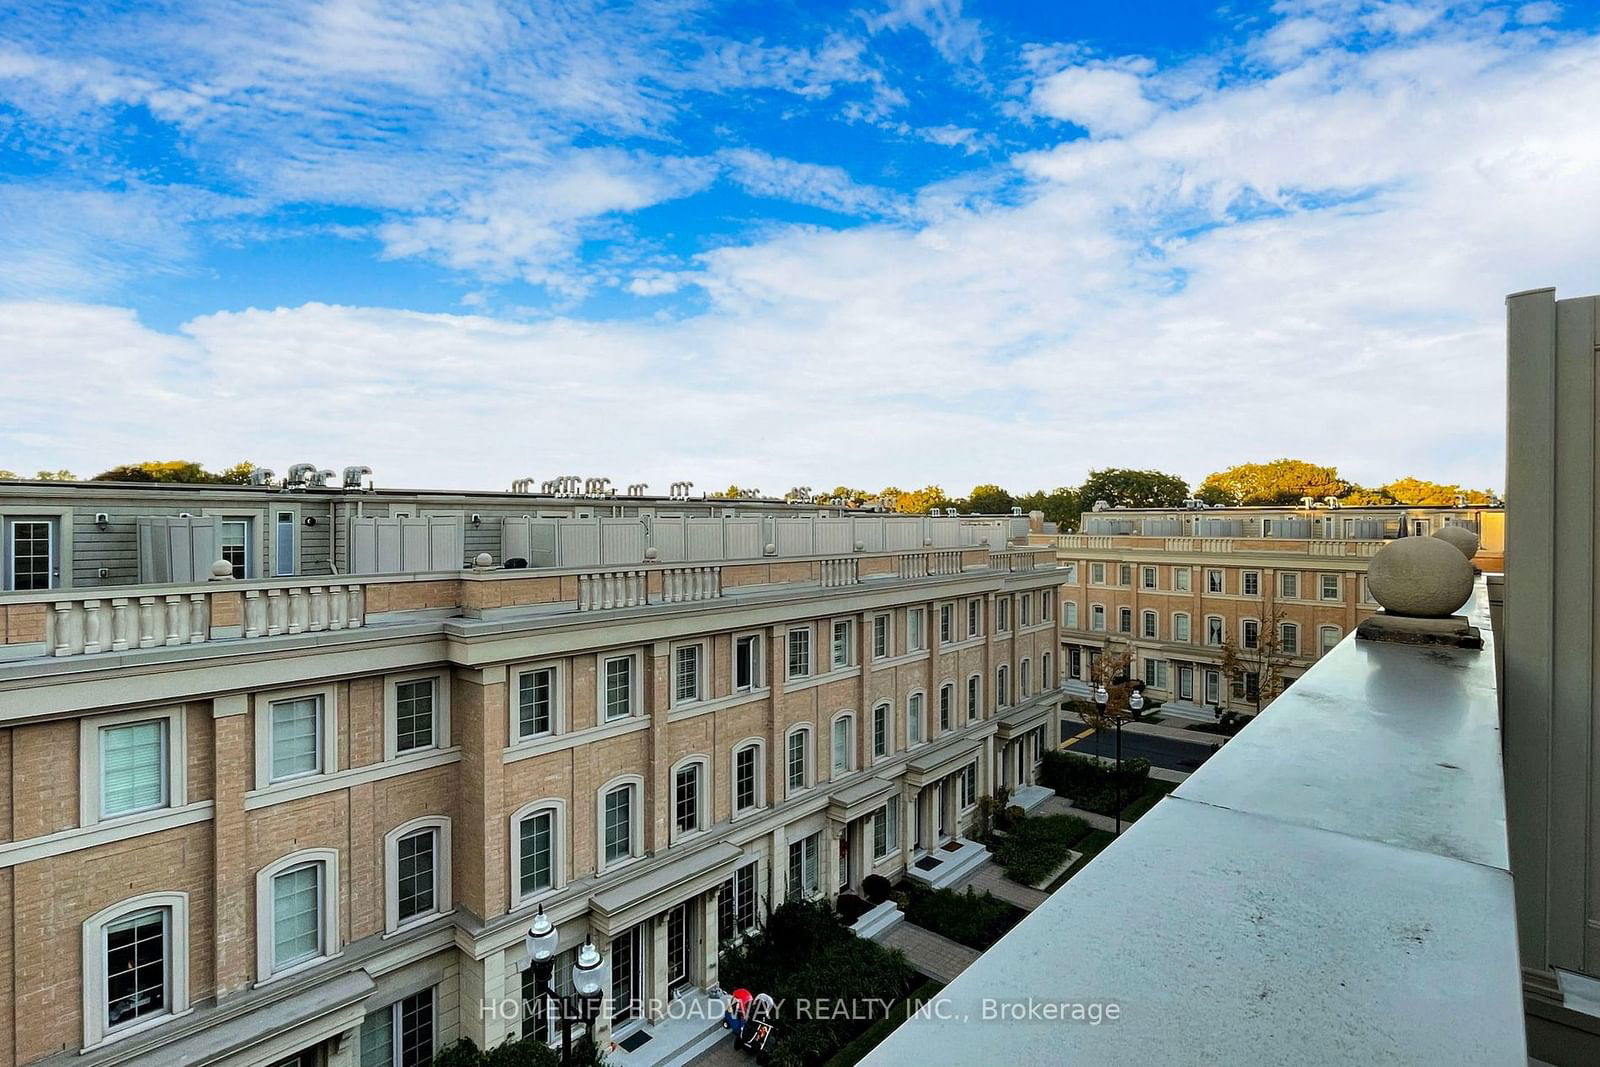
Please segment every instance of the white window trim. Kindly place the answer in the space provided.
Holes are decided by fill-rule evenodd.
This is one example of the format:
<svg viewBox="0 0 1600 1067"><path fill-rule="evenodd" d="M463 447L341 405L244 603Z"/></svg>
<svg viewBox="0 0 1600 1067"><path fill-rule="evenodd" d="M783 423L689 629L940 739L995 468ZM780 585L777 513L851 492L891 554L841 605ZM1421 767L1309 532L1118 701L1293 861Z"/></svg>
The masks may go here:
<svg viewBox="0 0 1600 1067"><path fill-rule="evenodd" d="M956 686L955 679L949 678L940 682L937 691L942 696L944 689L948 686L951 695L950 712L950 725L947 731L940 718L940 736L947 732L952 733L959 729L963 720L964 712L959 705L962 695ZM937 702L929 707L930 725L933 718L939 714Z"/></svg>
<svg viewBox="0 0 1600 1067"><path fill-rule="evenodd" d="M730 677L734 693L747 693L758 692L766 688L767 677L765 660L767 652L766 632L758 630L733 633L730 648L733 654L730 664ZM741 688L737 680L737 651L739 643L746 639L753 639L754 656L752 684Z"/></svg>
<svg viewBox="0 0 1600 1067"><path fill-rule="evenodd" d="M930 703L926 690L919 687L906 694L906 740L908 750L928 743L931 735L930 710ZM921 740L913 742L911 738L911 727L914 720L920 716L921 721ZM919 716L914 716L912 709L913 698L921 697L922 710Z"/></svg>
<svg viewBox="0 0 1600 1067"><path fill-rule="evenodd" d="M1108 618L1105 604L1091 603L1089 607L1089 632L1102 633L1107 632ZM1097 619L1096 609L1098 609L1098 616L1099 626L1094 625Z"/></svg>
<svg viewBox="0 0 1600 1067"><path fill-rule="evenodd" d="M1295 600L1301 600L1301 584L1299 580L1299 572L1295 571L1278 572L1278 593L1280 599ZM1292 580L1296 590L1291 594L1284 591L1286 580Z"/></svg>
<svg viewBox="0 0 1600 1067"><path fill-rule="evenodd" d="M809 624L786 627L784 634L783 646L784 668L784 678L788 681L802 680L817 675L816 666L817 656L815 627ZM809 635L806 642L807 650L807 671L803 674L792 673L791 634L804 631Z"/></svg>
<svg viewBox="0 0 1600 1067"><path fill-rule="evenodd" d="M174 891L147 893L120 901L92 915L82 925L83 1051L120 1040L190 1013L189 966L189 898L187 893ZM108 978L106 972L105 929L125 917L153 908L166 908L169 912L166 952L167 1009L164 1013L111 1030L105 1018Z"/></svg>
<svg viewBox="0 0 1600 1067"><path fill-rule="evenodd" d="M711 824L710 803L712 792L710 755L703 753L694 753L679 760L670 767L667 780L669 789L668 808L668 823L669 843L676 844L693 838L706 831ZM677 822L677 774L690 766L699 766L694 827L689 830L680 829ZM604 814L602 793L600 816L603 822ZM604 826L601 830L602 855Z"/></svg>
<svg viewBox="0 0 1600 1067"><path fill-rule="evenodd" d="M1219 647L1227 641L1228 637L1225 617L1215 615L1207 615L1204 620L1205 624L1205 631L1203 635L1203 642L1206 647ZM1219 640L1214 643L1210 640L1211 620L1216 620L1220 623Z"/></svg>
<svg viewBox="0 0 1600 1067"><path fill-rule="evenodd" d="M1031 658L1025 657L1020 660L1017 672L1016 697L1019 703L1028 699L1031 695Z"/></svg>
<svg viewBox="0 0 1600 1067"><path fill-rule="evenodd" d="M1173 591L1187 593L1192 591L1192 568L1188 566L1172 566L1172 585ZM1179 574L1183 574L1183 579L1180 584Z"/></svg>
<svg viewBox="0 0 1600 1067"><path fill-rule="evenodd" d="M525 804L512 813L509 819L510 893L514 910L555 894L565 888L567 882L565 836L567 824L567 803L564 797L546 797ZM553 812L552 829L551 888L524 895L521 888L521 841L520 824L524 819L542 811Z"/></svg>
<svg viewBox="0 0 1600 1067"><path fill-rule="evenodd" d="M323 685L258 693L254 695L256 792L272 789L296 787L325 777L338 771L338 724L337 685ZM271 746L271 707L273 703L317 696L322 697L321 770L275 781L271 778L272 757Z"/></svg>
<svg viewBox="0 0 1600 1067"><path fill-rule="evenodd" d="M508 697L508 728L509 748L521 744L543 741L559 736L565 732L566 706L566 674L563 661L548 660L527 663L514 668L509 672ZM551 728L548 732L524 735L520 731L520 705L521 683L523 676L538 670L552 670L552 682Z"/></svg>
<svg viewBox="0 0 1600 1067"><path fill-rule="evenodd" d="M858 665L856 654L856 627L854 618L835 618L829 620L827 629L828 637L828 653L827 660L829 672L842 671ZM846 628L845 661L841 664L834 658L835 630L840 624ZM813 656L813 670L815 667L815 656Z"/></svg>
<svg viewBox="0 0 1600 1067"><path fill-rule="evenodd" d="M960 695L963 705L960 710L963 721L968 723L983 720L984 716L983 691L983 672L972 672L967 677L965 686ZM968 701L971 684L975 678L977 682L975 708L969 708Z"/></svg>
<svg viewBox="0 0 1600 1067"><path fill-rule="evenodd" d="M1140 589L1148 591L1159 590L1159 578L1158 567L1151 565L1140 565Z"/></svg>
<svg viewBox="0 0 1600 1067"><path fill-rule="evenodd" d="M929 634L927 609L922 607L909 608L906 614L907 652L918 652L927 650L929 645ZM913 617L920 618L921 643L913 643L911 635L913 631L912 621Z"/></svg>
<svg viewBox="0 0 1600 1067"><path fill-rule="evenodd" d="M996 708L1003 708L1011 706L1014 702L1012 698L1014 695L1011 691L1011 672L1009 664L999 664L996 668Z"/></svg>
<svg viewBox="0 0 1600 1067"><path fill-rule="evenodd" d="M451 700L451 671L441 668L432 670L388 676L384 680L384 761L435 753L452 746L450 706ZM399 752L397 748L397 720L398 688L400 684L429 679L435 680L434 701L434 740L431 746Z"/></svg>
<svg viewBox="0 0 1600 1067"><path fill-rule="evenodd" d="M1102 586L1106 585L1106 565L1102 562L1091 562L1090 567L1090 579L1089 584L1093 585Z"/></svg>
<svg viewBox="0 0 1600 1067"><path fill-rule="evenodd" d="M895 739L895 710L893 702L889 700L882 700L873 704L868 723L869 736L867 748L870 765L892 758L896 752ZM885 711L885 752L879 756L875 750L876 732L875 715L880 708Z"/></svg>
<svg viewBox="0 0 1600 1067"><path fill-rule="evenodd" d="M1220 568L1207 568L1204 572L1204 594L1209 595L1226 595L1226 572ZM1219 588L1214 591L1211 586L1211 577L1214 573L1219 577Z"/></svg>
<svg viewBox="0 0 1600 1067"><path fill-rule="evenodd" d="M35 590L31 592L39 593L73 588L73 508L29 507L29 509L0 513L0 591L13 591L12 557L13 542L9 532L11 522L42 519L51 521L50 531L52 558L50 584L47 590Z"/></svg>
<svg viewBox="0 0 1600 1067"><path fill-rule="evenodd" d="M854 710L842 709L830 717L828 730L830 782L850 775L859 769L856 753L857 743L857 735ZM835 771L834 748L834 739L837 722L847 720L849 724L847 731L844 770Z"/></svg>
<svg viewBox="0 0 1600 1067"><path fill-rule="evenodd" d="M256 876L256 907L257 987L321 964L341 955L339 904L339 852L331 848L313 848L294 852L261 869ZM306 863L321 863L319 916L322 941L320 954L279 969L274 969L273 878L291 868Z"/></svg>
<svg viewBox="0 0 1600 1067"><path fill-rule="evenodd" d="M1160 640L1159 623L1159 613L1153 610L1146 609L1141 612L1140 619L1140 634L1143 639ZM1148 632L1154 628L1154 633Z"/></svg>
<svg viewBox="0 0 1600 1067"><path fill-rule="evenodd" d="M1061 581L1065 584L1078 584L1078 565L1076 561L1068 561L1060 565L1063 572Z"/></svg>
<svg viewBox="0 0 1600 1067"><path fill-rule="evenodd" d="M643 812L644 778L637 774L624 774L613 778L598 788L595 794L596 821L595 826L595 870L598 875L619 869L636 860L644 854L643 843ZM625 858L608 862L605 857L605 795L621 787L628 787L633 790L629 805L630 845L629 855Z"/></svg>
<svg viewBox="0 0 1600 1067"><path fill-rule="evenodd" d="M1192 643L1192 619L1189 612L1173 612L1171 618L1170 623L1172 639L1174 643ZM1179 630L1178 623L1179 618L1183 620L1184 626L1184 635L1181 639L1178 635Z"/></svg>
<svg viewBox="0 0 1600 1067"><path fill-rule="evenodd" d="M1012 628L1011 608L1012 598L1008 596L996 596L995 603L996 622L995 629L997 633L1009 632Z"/></svg>
<svg viewBox="0 0 1600 1067"><path fill-rule="evenodd" d="M669 646L669 707L676 708L698 704L708 699L708 677L710 662L708 641L700 640L672 642ZM695 694L691 697L678 698L678 653L681 648L698 647ZM597 720L599 710L597 706Z"/></svg>
<svg viewBox="0 0 1600 1067"><path fill-rule="evenodd" d="M1240 595L1248 597L1261 597L1262 579L1261 572L1256 570L1245 570L1240 573ZM1255 583L1255 592L1248 592L1246 586L1246 578L1254 575Z"/></svg>
<svg viewBox="0 0 1600 1067"><path fill-rule="evenodd" d="M797 796L815 786L816 754L812 723L803 723L792 726L784 735L783 769L784 794L786 798ZM793 787L790 783L789 764L790 738L796 734L806 734L807 738L805 746L806 755L802 785Z"/></svg>
<svg viewBox="0 0 1600 1067"><path fill-rule="evenodd" d="M1299 623L1290 621L1279 622L1279 633L1278 637L1279 649L1282 654L1299 656L1306 654L1301 639L1301 629ZM1290 650L1287 646L1288 642L1284 638L1284 634L1291 630L1295 633L1294 649Z"/></svg>
<svg viewBox="0 0 1600 1067"><path fill-rule="evenodd" d="M765 740L758 736L749 736L735 743L730 753L729 797L731 818L736 820L748 817L761 811L767 806L766 783ZM738 778L737 766L739 753L750 748L756 749L755 768L755 798L752 806L740 809L737 802Z"/></svg>
<svg viewBox="0 0 1600 1067"><path fill-rule="evenodd" d="M879 661L892 657L894 653L894 614L885 612L879 612L872 615L870 621L869 653L872 660ZM876 636L877 626L880 619L884 625L884 649L881 654L876 650Z"/></svg>
<svg viewBox="0 0 1600 1067"><path fill-rule="evenodd" d="M1259 648L1261 636L1261 623L1259 619L1248 617L1239 619L1239 640L1241 649L1255 650ZM1246 626L1252 623L1256 626L1256 644L1246 644Z"/></svg>
<svg viewBox="0 0 1600 1067"><path fill-rule="evenodd" d="M1339 643L1344 635L1340 627L1333 625L1323 625L1318 627L1318 656L1324 655ZM1327 645L1323 637L1329 631L1333 632L1335 640L1332 645Z"/></svg>
<svg viewBox="0 0 1600 1067"><path fill-rule="evenodd" d="M943 646L954 644L958 642L956 627L955 604L954 600L938 604L935 619L935 626L938 630L939 644ZM948 639L944 632L944 617L948 610L950 620L949 633Z"/></svg>
<svg viewBox="0 0 1600 1067"><path fill-rule="evenodd" d="M598 655L596 665L596 725L620 722L642 715L641 685L642 675L642 657L638 651L623 653L608 653ZM629 710L627 715L607 718L607 697L606 670L609 663L618 660L631 660L629 679ZM704 684L708 658L703 647L700 657L700 677L701 699L704 699Z"/></svg>
<svg viewBox="0 0 1600 1067"><path fill-rule="evenodd" d="M1319 573L1318 580L1318 597L1321 602L1328 603L1342 603L1344 599L1343 590L1343 581L1342 576L1336 573L1325 573ZM1333 578L1336 595L1330 597L1325 594L1324 583L1327 578Z"/></svg>
<svg viewBox="0 0 1600 1067"><path fill-rule="evenodd" d="M185 712L182 705L138 710L80 719L79 777L80 827L88 827L104 823L118 823L137 820L185 806L188 802ZM167 803L161 807L101 818L102 773L99 742L101 728L165 719L167 742Z"/></svg>
<svg viewBox="0 0 1600 1067"><path fill-rule="evenodd" d="M409 821L389 831L384 838L385 870L385 936L393 935L430 922L453 911L451 850L451 820L445 816L424 816ZM434 878L434 908L401 921L398 909L398 844L401 838L418 831L432 829L435 835Z"/></svg>

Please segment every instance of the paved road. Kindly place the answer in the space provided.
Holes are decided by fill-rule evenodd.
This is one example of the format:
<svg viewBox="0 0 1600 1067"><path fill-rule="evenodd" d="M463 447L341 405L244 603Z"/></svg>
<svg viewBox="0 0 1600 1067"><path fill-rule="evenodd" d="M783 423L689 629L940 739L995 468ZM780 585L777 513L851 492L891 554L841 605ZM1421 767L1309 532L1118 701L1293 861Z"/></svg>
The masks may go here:
<svg viewBox="0 0 1600 1067"><path fill-rule="evenodd" d="M1125 727L1122 733L1122 754L1124 758L1143 757L1154 766L1182 772L1193 772L1212 753L1212 741L1191 742L1133 732ZM1090 729L1073 717L1062 717L1063 736L1070 741L1065 747L1068 751L1089 755L1114 756L1116 751L1115 734L1113 730L1102 730L1098 737L1092 732L1074 741L1070 739Z"/></svg>

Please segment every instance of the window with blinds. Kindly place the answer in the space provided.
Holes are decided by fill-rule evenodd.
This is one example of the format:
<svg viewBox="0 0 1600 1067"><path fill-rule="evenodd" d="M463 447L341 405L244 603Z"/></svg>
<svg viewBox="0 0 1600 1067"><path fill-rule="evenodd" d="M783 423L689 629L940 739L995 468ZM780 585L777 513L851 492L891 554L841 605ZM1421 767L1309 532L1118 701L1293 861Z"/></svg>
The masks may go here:
<svg viewBox="0 0 1600 1067"><path fill-rule="evenodd" d="M553 888L553 850L555 815L553 811L545 810L526 815L519 824L520 856L519 889L524 898Z"/></svg>
<svg viewBox="0 0 1600 1067"><path fill-rule="evenodd" d="M322 952L320 915L322 867L321 863L307 863L276 875L272 882L273 948L273 967L277 969L318 956Z"/></svg>
<svg viewBox="0 0 1600 1067"><path fill-rule="evenodd" d="M100 808L102 817L109 818L166 807L169 803L167 719L103 727L100 732L101 798Z"/></svg>
<svg viewBox="0 0 1600 1067"><path fill-rule="evenodd" d="M271 702L269 710L270 727L271 781L277 781L320 772L323 698L319 696L308 696L295 699Z"/></svg>

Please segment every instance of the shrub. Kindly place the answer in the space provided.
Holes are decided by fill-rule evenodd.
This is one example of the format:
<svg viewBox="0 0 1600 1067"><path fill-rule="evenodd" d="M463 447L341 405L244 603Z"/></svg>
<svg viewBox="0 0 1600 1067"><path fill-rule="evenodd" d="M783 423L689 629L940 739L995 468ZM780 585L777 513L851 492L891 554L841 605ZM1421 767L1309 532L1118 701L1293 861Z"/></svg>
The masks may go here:
<svg viewBox="0 0 1600 1067"><path fill-rule="evenodd" d="M871 906L861 897L851 893L840 893L836 901L836 908L841 918L847 923L853 923L869 911Z"/></svg>
<svg viewBox="0 0 1600 1067"><path fill-rule="evenodd" d="M893 886L888 879L881 875L873 874L865 877L862 883L863 893L867 900L874 905L880 904L889 898Z"/></svg>
<svg viewBox="0 0 1600 1067"><path fill-rule="evenodd" d="M1112 815L1118 807L1119 776L1115 765L1065 752L1047 751L1042 755L1041 782L1059 794L1070 799L1075 807L1100 814ZM1141 758L1123 759L1120 777L1120 795L1122 803L1126 803L1144 791L1150 768L1149 761Z"/></svg>
<svg viewBox="0 0 1600 1067"><path fill-rule="evenodd" d="M1012 880L1033 886L1067 862L1072 846L1089 832L1090 826L1085 820L1070 815L1049 815L1019 819L1009 836L997 843L993 857Z"/></svg>
<svg viewBox="0 0 1600 1067"><path fill-rule="evenodd" d="M931 889L909 882L910 886L906 911L908 921L976 949L986 950L1026 914L1023 910L986 892L980 896L969 886L964 893L949 889Z"/></svg>
<svg viewBox="0 0 1600 1067"><path fill-rule="evenodd" d="M507 1040L486 1050L479 1050L470 1038L462 1038L440 1049L431 1060L432 1067L557 1067L560 1059L559 1053L538 1040L522 1039ZM573 1038L573 1063L581 1067L603 1067L605 1060L591 1040L585 1036Z"/></svg>

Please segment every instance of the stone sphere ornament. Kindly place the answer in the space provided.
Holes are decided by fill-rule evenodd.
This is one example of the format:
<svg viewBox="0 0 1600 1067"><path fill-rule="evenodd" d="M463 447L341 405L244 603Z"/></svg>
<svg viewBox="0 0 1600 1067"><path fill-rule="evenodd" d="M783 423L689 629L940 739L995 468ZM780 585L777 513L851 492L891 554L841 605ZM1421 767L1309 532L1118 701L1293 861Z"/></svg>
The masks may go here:
<svg viewBox="0 0 1600 1067"><path fill-rule="evenodd" d="M1479 537L1468 528L1460 526L1446 526L1435 532L1432 536L1451 544L1460 550L1464 556L1470 560L1475 556L1479 546Z"/></svg>
<svg viewBox="0 0 1600 1067"><path fill-rule="evenodd" d="M225 559L217 559L210 567L212 578L232 578L234 572L232 563Z"/></svg>
<svg viewBox="0 0 1600 1067"><path fill-rule="evenodd" d="M1472 566L1458 548L1450 541L1436 537L1405 537L1387 543L1371 558L1367 573L1369 590L1373 598L1390 614L1418 618L1442 618L1450 616L1463 606L1471 595L1474 578Z"/></svg>
<svg viewBox="0 0 1600 1067"><path fill-rule="evenodd" d="M487 552L480 552L474 558L474 565L479 569L487 569L492 567L493 563L493 558L491 554Z"/></svg>

